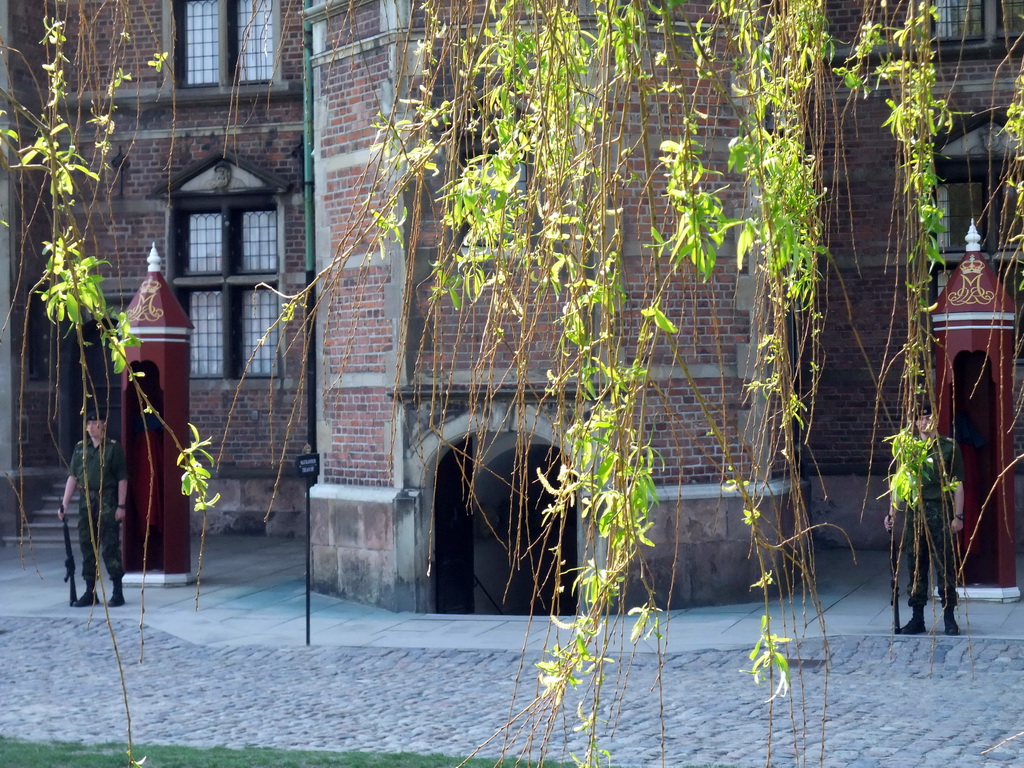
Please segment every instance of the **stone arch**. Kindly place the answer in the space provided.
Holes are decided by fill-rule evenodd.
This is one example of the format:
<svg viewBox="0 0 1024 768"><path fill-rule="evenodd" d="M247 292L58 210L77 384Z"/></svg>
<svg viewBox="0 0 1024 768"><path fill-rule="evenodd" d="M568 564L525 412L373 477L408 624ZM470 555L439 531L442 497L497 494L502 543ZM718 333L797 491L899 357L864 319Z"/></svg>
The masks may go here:
<svg viewBox="0 0 1024 768"><path fill-rule="evenodd" d="M562 449L553 442L551 426L536 408L514 423L523 431L507 429L512 420L508 411L493 413L487 421L464 416L446 422L442 431L419 444L419 465L407 460L407 466L422 484L425 499L423 520L430 532L420 540L428 542L431 577L427 586L437 613L519 614L575 611L574 572L578 565L579 537L576 509L570 514L544 516L553 498L537 477L538 471L554 484L561 461Z"/></svg>

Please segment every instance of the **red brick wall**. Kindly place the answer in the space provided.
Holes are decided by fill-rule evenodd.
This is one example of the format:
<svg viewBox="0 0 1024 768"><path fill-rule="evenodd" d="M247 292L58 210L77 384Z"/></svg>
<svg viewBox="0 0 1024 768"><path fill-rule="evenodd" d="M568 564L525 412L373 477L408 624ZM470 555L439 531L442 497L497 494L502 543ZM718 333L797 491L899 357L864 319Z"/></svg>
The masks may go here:
<svg viewBox="0 0 1024 768"><path fill-rule="evenodd" d="M892 454L882 440L902 425L899 383L903 368L901 349L907 338L906 263L907 243L905 215L898 195L897 148L890 131L882 125L891 112L884 101L892 96L886 88L865 98L853 98L841 88L834 95L839 108L830 113L838 122L828 125L825 133L842 139L827 146L829 178L829 246L833 257L828 266L825 300L825 326L822 336L824 368L812 427L808 457L822 473L872 471L885 474ZM946 56L939 72L939 93L949 93L950 107L961 127L1009 104L1011 82L1000 57L961 61ZM836 19L847 26L854 23L862 11L836 8ZM951 233L952 242L961 243L965 233ZM834 29L842 38L846 26ZM950 254L958 259L962 248Z"/></svg>
<svg viewBox="0 0 1024 768"><path fill-rule="evenodd" d="M458 393L459 402L475 388L513 389L526 379L532 391L543 394L548 370L562 367L557 348L565 297L528 281L548 265L532 264L533 255L499 254L497 258L515 258L527 265L512 285L486 288L476 302L456 308L448 296L433 300L429 265L439 260L443 234L432 199L445 179L428 179L414 209L408 193L401 199L414 213L406 231L415 259L407 274L385 274L369 251L368 224L361 205L369 193L373 170L360 164L330 166L321 198L333 254L341 256L349 271L335 275L327 311L324 358L327 388L340 381L339 388L325 393L324 412L333 440L326 459L328 479L343 483L374 485L390 478L390 433L385 427L396 411L391 388L402 385L407 371L388 366L412 358L410 387L418 388L422 413L443 408L445 392ZM674 351L664 342L653 352L663 393L651 393L647 411L635 417L648 425L660 456L658 482L718 482L750 465L739 443L747 405L737 369L736 346L749 342L749 310L736 307L735 261L725 248L714 277L706 283L685 266L678 279L664 286L663 309L680 330ZM320 117L318 157L329 164L378 140L373 121L381 107L378 85L389 73L387 49L371 45L356 52L338 50L324 58L317 71ZM659 166L656 140L650 168L639 150L624 160L619 178L598 194L609 194L608 207L623 210L617 226L623 252L621 269L629 288L622 301L623 361L638 355L639 310L651 297L654 254L637 243L650 241L651 226L666 227L666 210L650 211L649 201L665 189L665 171ZM628 133L645 113L666 138L680 138L683 126L671 98L654 96L642 111L637 100L623 146L640 138ZM708 133L734 132L735 118L728 104L709 87L696 90L690 82L695 107L706 112ZM695 370L699 391L708 401L730 447L724 452L711 436L697 396L673 367L680 359ZM329 39L344 45L373 28L357 8L352 15L331 21ZM740 205L743 191L725 186L732 179L709 176L709 185L721 187L725 206ZM368 375L379 377L380 387L353 388L344 382ZM410 306L395 304L407 276L410 280ZM706 163L714 169L724 168L724 156L709 149ZM438 76L436 100L446 98L450 79ZM411 320L406 332L391 325L404 311ZM438 411L432 421L437 428L445 415ZM473 408L483 401L470 395ZM405 351L394 345L404 337ZM440 394L432 407L431 392Z"/></svg>

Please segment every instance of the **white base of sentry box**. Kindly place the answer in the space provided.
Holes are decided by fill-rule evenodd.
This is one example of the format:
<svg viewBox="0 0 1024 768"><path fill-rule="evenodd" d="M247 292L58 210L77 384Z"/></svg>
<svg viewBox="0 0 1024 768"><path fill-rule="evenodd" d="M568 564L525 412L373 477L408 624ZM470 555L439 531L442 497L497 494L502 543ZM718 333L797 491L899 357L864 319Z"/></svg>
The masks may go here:
<svg viewBox="0 0 1024 768"><path fill-rule="evenodd" d="M125 574L122 581L123 586L142 587L165 587L186 586L196 581L196 573L177 573L167 574L161 571L147 571L145 572L134 572Z"/></svg>

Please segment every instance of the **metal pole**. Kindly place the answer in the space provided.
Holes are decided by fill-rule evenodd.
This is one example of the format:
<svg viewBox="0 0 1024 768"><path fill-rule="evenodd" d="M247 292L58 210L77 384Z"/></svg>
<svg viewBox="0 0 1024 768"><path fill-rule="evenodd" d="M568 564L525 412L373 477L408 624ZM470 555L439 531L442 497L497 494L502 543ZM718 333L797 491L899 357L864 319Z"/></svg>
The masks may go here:
<svg viewBox="0 0 1024 768"><path fill-rule="evenodd" d="M305 504L306 520L306 539L307 543L306 550L305 595L306 627L306 645L309 646L311 641L311 540L310 536L311 532L311 507L310 500L311 486L312 482L307 477L306 484Z"/></svg>
<svg viewBox="0 0 1024 768"><path fill-rule="evenodd" d="M313 104L312 27L307 14L312 7L314 0L304 0L303 35L303 180L305 251L305 275L307 288L305 326L305 373L307 433L307 454L317 450L316 371L316 351L315 324L316 298L314 281L316 276L314 175L313 158ZM316 480L315 476L306 476L306 645L310 646L311 554L311 508L310 501L311 487Z"/></svg>

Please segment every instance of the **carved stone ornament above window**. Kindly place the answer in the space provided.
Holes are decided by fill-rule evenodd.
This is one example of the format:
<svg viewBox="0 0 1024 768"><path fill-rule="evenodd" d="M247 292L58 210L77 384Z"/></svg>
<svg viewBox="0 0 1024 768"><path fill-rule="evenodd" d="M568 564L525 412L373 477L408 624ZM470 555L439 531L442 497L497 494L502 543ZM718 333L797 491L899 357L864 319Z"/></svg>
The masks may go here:
<svg viewBox="0 0 1024 768"><path fill-rule="evenodd" d="M291 185L277 175L240 160L235 156L216 154L190 166L174 176L169 183L154 190L154 197L182 197L199 198L204 196L247 195L277 195L289 190Z"/></svg>
<svg viewBox="0 0 1024 768"><path fill-rule="evenodd" d="M943 146L939 152L941 156L951 159L962 159L992 155L1006 155L1017 152L1020 143L1001 125L995 122L991 122L982 125L967 133L951 140Z"/></svg>

